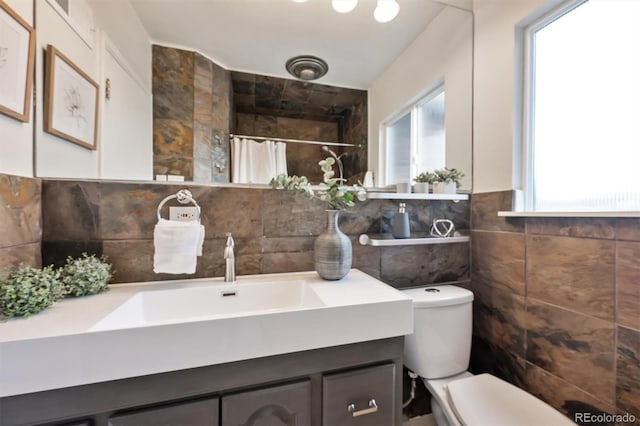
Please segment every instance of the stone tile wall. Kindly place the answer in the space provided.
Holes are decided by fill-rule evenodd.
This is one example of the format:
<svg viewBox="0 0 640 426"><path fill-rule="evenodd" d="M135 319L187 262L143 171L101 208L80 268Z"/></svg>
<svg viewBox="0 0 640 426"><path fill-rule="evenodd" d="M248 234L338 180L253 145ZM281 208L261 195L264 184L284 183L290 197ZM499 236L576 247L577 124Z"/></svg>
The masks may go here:
<svg viewBox="0 0 640 426"><path fill-rule="evenodd" d="M67 256L87 252L107 255L115 270L114 282L125 282L182 278L179 276L153 273L153 228L156 222L156 208L162 199L184 187L189 188L202 208L202 221L206 228L204 255L199 259L196 275L186 277L218 277L224 275L223 251L227 232L232 232L236 243L236 266L238 275L313 270L313 241L326 227L326 215L323 203L289 192L266 189L231 188L191 185L148 184L78 181L43 180L43 263L61 264ZM384 248L359 245L357 238L362 233L390 232L389 224L398 203L384 200L368 200L341 214L340 227L353 241L354 266L397 287L469 279L469 244L462 244ZM410 214L412 232L426 232L431 219L445 217L453 219L458 229L469 229L469 202L409 201L406 206ZM162 215L167 218L168 210L166 206Z"/></svg>
<svg viewBox="0 0 640 426"><path fill-rule="evenodd" d="M40 245L42 236L41 215L41 183L40 179L29 178L0 174L0 279L5 278L9 269L23 263L36 267L41 267Z"/></svg>
<svg viewBox="0 0 640 426"><path fill-rule="evenodd" d="M511 191L473 195L471 206L472 236L472 289L475 293L474 312L474 342L472 352L472 367L476 372L485 371L491 372L533 393L573 418L574 413L581 412L618 414L628 412L640 418L640 242L640 219L614 218L498 218L497 211L511 209Z"/></svg>
<svg viewBox="0 0 640 426"><path fill-rule="evenodd" d="M167 48L154 45L152 59L153 128L154 174L171 174L184 176L186 180L193 180L194 160L194 53L177 49Z"/></svg>
<svg viewBox="0 0 640 426"><path fill-rule="evenodd" d="M229 72L198 53L154 45L153 50L153 103L154 155L154 174L175 174L184 176L187 181L208 182L229 182L229 145L228 138L231 122L233 94Z"/></svg>

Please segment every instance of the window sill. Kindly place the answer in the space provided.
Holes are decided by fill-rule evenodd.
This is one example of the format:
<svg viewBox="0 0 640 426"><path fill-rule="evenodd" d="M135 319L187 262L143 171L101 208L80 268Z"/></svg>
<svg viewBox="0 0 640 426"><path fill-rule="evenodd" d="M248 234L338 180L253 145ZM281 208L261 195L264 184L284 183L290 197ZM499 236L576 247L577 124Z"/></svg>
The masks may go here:
<svg viewBox="0 0 640 426"><path fill-rule="evenodd" d="M552 212L530 211L498 211L498 216L501 217L580 217L587 218L591 217L595 218L602 217L636 217L640 218L640 212L636 211L628 212L623 211L617 212Z"/></svg>

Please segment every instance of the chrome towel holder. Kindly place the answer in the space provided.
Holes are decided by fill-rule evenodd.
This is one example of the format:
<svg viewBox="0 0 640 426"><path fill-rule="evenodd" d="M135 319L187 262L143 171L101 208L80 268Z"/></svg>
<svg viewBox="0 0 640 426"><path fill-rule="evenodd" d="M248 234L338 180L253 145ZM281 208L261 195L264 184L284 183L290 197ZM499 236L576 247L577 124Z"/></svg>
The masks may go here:
<svg viewBox="0 0 640 426"><path fill-rule="evenodd" d="M161 218L161 209L164 205L164 204L170 200L175 199L181 204L185 204L192 203L197 209L198 214L196 219L200 220L201 213L201 209L199 205L195 200L191 192L187 189L182 189L175 194L167 196L162 200L158 206L157 211L157 217L159 221Z"/></svg>

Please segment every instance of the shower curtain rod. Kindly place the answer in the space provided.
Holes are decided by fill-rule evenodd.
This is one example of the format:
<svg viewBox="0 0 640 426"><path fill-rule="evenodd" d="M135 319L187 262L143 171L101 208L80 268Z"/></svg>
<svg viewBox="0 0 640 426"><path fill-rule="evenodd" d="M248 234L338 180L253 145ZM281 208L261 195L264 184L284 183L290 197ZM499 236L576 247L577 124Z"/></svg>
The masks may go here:
<svg viewBox="0 0 640 426"><path fill-rule="evenodd" d="M271 137L249 136L246 135L230 134L230 139L234 137L248 139L261 140L265 141L269 140L274 141L289 143L300 143L320 145L334 146L353 147L360 147L361 145L352 144L346 143L332 142L314 141L294 139L290 139Z"/></svg>

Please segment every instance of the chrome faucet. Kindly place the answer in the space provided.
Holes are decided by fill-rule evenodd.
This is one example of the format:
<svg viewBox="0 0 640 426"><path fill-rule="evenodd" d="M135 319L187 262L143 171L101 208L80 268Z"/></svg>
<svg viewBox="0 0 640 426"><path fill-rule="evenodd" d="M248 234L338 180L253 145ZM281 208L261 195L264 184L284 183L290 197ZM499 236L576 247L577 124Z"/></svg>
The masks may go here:
<svg viewBox="0 0 640 426"><path fill-rule="evenodd" d="M235 282L235 264L234 245L234 241L231 233L227 233L227 238L226 245L224 251L224 258L226 262L225 278L224 279L225 282Z"/></svg>

